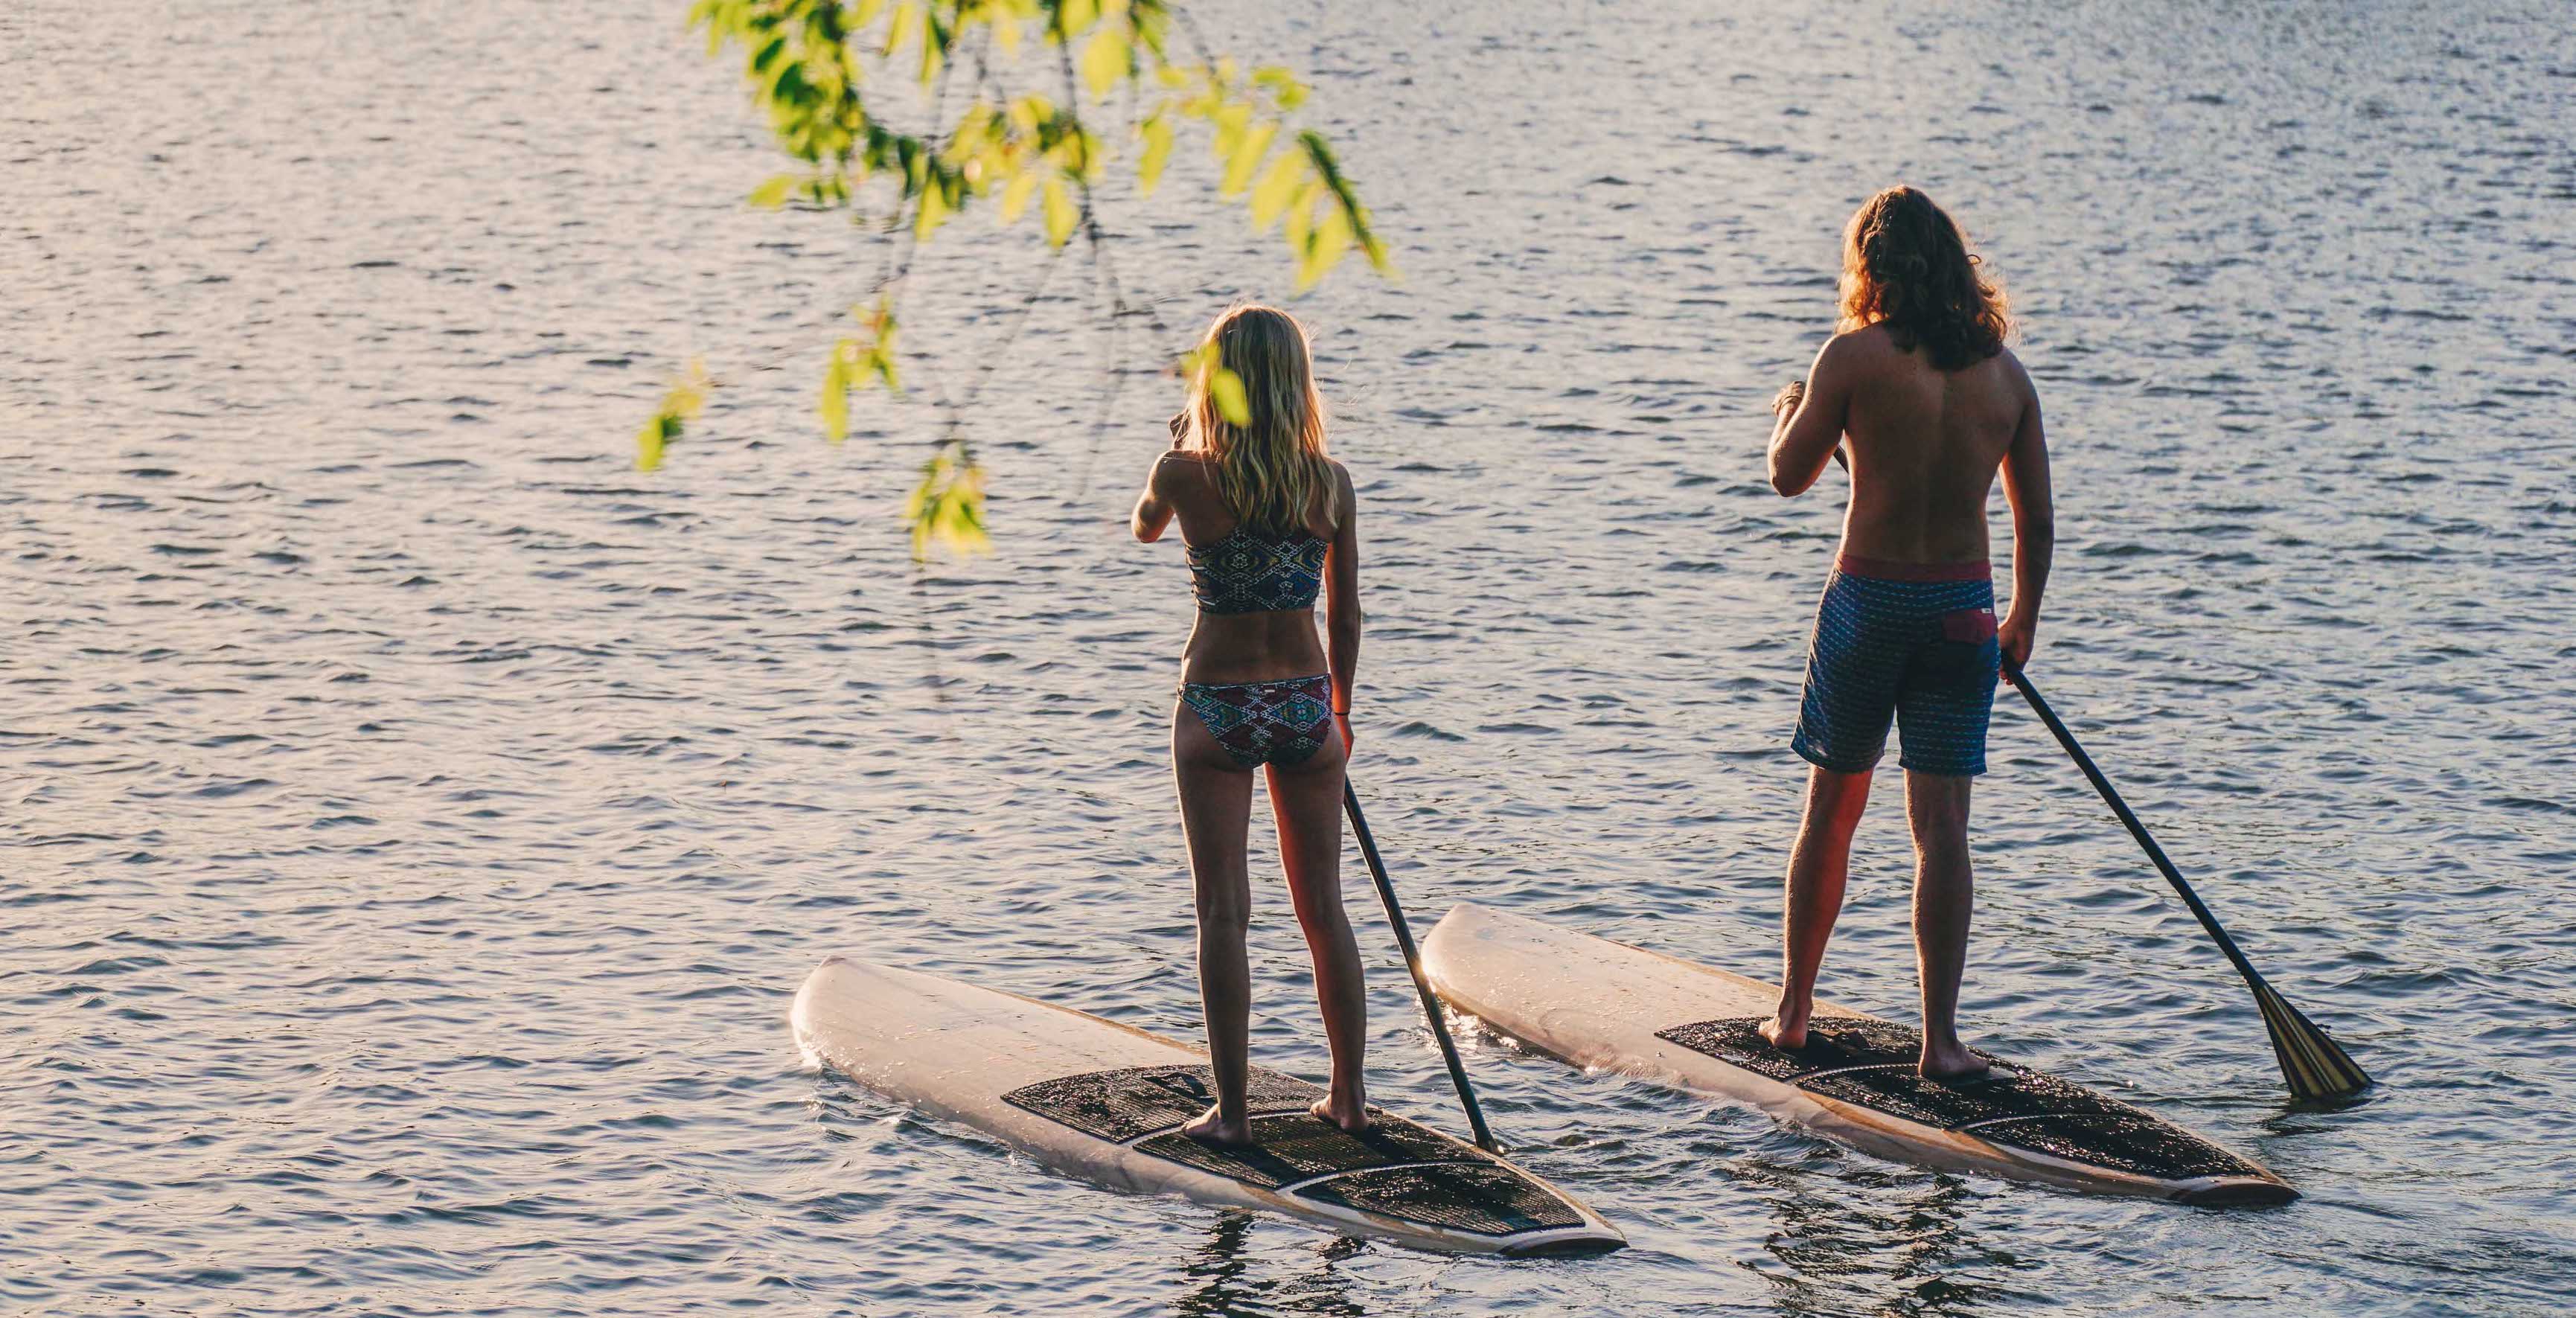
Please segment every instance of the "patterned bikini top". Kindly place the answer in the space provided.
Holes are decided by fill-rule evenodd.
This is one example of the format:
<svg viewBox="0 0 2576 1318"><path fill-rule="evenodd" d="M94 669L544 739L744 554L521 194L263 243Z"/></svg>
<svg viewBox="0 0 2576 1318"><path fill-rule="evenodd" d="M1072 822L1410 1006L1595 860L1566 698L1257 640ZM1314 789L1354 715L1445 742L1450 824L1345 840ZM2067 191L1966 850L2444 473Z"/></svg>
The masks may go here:
<svg viewBox="0 0 2576 1318"><path fill-rule="evenodd" d="M1328 541L1303 531L1279 538L1244 524L1205 546L1187 546L1185 552L1199 609L1202 613L1228 614L1312 608L1319 591Z"/></svg>

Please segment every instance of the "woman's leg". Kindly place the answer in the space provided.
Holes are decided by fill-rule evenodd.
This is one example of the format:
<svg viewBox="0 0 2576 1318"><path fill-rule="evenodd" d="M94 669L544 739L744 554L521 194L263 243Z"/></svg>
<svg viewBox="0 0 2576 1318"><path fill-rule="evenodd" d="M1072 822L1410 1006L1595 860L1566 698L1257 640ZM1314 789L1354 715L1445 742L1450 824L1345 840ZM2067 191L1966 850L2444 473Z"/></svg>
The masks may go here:
<svg viewBox="0 0 2576 1318"><path fill-rule="evenodd" d="M1247 1143L1251 1136L1247 1106L1249 979L1246 945L1249 893L1246 846L1253 775L1238 765L1186 703L1175 711L1173 754L1175 781L1194 879L1200 983L1210 1059L1219 1101L1183 1131L1193 1138L1222 1143Z"/></svg>
<svg viewBox="0 0 2576 1318"><path fill-rule="evenodd" d="M1366 1033L1365 983L1356 942L1344 909L1339 879L1346 752L1337 731L1326 731L1323 747L1301 764L1269 766L1269 787L1280 839L1282 861L1295 912L1308 943L1332 1061L1330 1093L1313 1107L1316 1115L1355 1132L1368 1124L1363 1068Z"/></svg>

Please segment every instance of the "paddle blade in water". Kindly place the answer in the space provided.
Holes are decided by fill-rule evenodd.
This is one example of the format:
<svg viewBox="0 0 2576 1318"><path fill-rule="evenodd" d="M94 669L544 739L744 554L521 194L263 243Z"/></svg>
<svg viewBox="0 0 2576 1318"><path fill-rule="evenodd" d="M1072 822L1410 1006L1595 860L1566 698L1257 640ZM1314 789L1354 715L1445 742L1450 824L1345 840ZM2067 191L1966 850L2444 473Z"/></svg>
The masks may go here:
<svg viewBox="0 0 2576 1318"><path fill-rule="evenodd" d="M2274 991L2267 982L2257 980L2251 985L2272 1041L2281 1070L2295 1099L2303 1102L2330 1101L2356 1096L2373 1081L2332 1038Z"/></svg>

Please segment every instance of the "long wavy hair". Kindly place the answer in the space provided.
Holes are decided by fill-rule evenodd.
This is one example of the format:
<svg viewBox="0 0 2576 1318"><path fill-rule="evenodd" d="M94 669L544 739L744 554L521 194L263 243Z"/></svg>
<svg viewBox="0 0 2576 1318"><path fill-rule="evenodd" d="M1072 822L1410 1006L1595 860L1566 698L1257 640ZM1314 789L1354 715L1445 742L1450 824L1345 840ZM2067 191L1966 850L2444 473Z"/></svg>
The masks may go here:
<svg viewBox="0 0 2576 1318"><path fill-rule="evenodd" d="M1952 372L1999 353L2012 326L2001 286L1980 274L1980 258L1970 251L1958 225L1922 191L1901 184L1876 193L1854 213L1845 231L1840 279L1840 330L1845 332L1884 323L1901 349L1925 348L1935 368Z"/></svg>
<svg viewBox="0 0 2576 1318"><path fill-rule="evenodd" d="M1191 382L1187 411L1193 432L1189 446L1213 459L1218 492L1240 522L1274 536L1304 532L1319 511L1328 522L1340 522L1339 491L1328 461L1323 401L1313 382L1307 335L1295 318L1265 305L1240 305L1215 319L1202 342L1201 364ZM1226 419L1211 392L1218 364L1242 383L1249 422L1239 427Z"/></svg>

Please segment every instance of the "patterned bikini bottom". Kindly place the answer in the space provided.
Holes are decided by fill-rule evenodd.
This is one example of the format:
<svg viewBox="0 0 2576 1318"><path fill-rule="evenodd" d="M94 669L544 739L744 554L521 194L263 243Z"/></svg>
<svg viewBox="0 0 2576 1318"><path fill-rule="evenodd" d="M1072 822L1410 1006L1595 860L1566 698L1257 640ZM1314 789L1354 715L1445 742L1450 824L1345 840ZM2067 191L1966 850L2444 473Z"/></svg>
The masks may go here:
<svg viewBox="0 0 2576 1318"><path fill-rule="evenodd" d="M1334 735L1330 675L1234 684L1182 683L1178 695L1241 768L1249 769L1263 764L1298 765L1309 759Z"/></svg>

